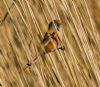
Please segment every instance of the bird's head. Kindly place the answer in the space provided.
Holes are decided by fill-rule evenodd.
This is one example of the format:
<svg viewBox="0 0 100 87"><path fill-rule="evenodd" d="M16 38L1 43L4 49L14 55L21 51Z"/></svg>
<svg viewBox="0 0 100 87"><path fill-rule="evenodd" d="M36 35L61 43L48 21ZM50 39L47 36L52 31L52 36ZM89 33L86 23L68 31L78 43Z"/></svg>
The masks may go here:
<svg viewBox="0 0 100 87"><path fill-rule="evenodd" d="M59 29L61 24L62 24L60 20L54 20L50 22L48 28L50 28L57 27L55 28Z"/></svg>

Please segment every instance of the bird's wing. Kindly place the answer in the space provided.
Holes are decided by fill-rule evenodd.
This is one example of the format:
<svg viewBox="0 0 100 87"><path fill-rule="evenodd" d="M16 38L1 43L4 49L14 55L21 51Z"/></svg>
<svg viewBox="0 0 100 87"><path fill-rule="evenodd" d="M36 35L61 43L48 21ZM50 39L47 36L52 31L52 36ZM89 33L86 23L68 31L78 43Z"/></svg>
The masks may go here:
<svg viewBox="0 0 100 87"><path fill-rule="evenodd" d="M46 35L45 33L44 38L42 42L44 45L48 44L50 40L50 33L49 35L46 31Z"/></svg>

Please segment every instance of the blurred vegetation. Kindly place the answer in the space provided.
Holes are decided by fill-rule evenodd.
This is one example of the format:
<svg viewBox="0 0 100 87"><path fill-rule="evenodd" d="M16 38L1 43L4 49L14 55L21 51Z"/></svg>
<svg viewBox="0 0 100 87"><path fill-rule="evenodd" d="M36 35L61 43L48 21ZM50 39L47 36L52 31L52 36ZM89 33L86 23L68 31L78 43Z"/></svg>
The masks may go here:
<svg viewBox="0 0 100 87"><path fill-rule="evenodd" d="M100 87L100 24L100 0L0 0L0 85L3 87ZM42 51L43 47L41 43L41 39L42 40L45 33L47 31L49 22L55 19L59 19L61 20L63 24L60 29L63 29L63 43L65 47L65 51L57 50L48 54L44 55ZM28 62L29 61L33 61L35 57L36 53L38 56L37 62L33 62L32 66L28 67L25 71L23 68Z"/></svg>

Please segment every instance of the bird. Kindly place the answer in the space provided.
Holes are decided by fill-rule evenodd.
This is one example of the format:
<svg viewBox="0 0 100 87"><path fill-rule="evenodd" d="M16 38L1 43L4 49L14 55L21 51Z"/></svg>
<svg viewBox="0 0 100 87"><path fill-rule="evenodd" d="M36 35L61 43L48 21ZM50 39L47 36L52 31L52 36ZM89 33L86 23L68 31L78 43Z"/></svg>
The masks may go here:
<svg viewBox="0 0 100 87"><path fill-rule="evenodd" d="M62 46L62 37L63 39L62 35L63 37L62 33L62 29L60 29L60 27L62 24L62 22L61 21L56 19L56 20L51 21L48 26L48 29L44 36L42 43L44 47L46 53L49 53L55 51L57 49L59 49L64 50L65 48L66 47Z"/></svg>
<svg viewBox="0 0 100 87"><path fill-rule="evenodd" d="M63 40L62 37L63 39L62 35L63 37L62 29L60 29L60 27L62 24L62 22L61 21L56 19L56 20L51 21L48 25L48 29L46 33L44 35L42 42L44 48L44 52L41 52L44 54L42 55L47 54L51 52L55 52L53 51L60 49L64 51L65 49L64 45L63 47L62 40ZM30 66L32 65L32 61L30 62L29 60L28 62L24 68L24 70ZM38 57L37 54L34 58L33 62L37 62L36 61Z"/></svg>

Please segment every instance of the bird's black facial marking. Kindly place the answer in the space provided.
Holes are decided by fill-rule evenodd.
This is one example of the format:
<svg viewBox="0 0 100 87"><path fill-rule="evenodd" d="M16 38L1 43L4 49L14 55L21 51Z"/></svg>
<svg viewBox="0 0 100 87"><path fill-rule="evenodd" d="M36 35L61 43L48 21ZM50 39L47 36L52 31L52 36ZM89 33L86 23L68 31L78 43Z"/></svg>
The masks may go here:
<svg viewBox="0 0 100 87"><path fill-rule="evenodd" d="M51 28L53 26L53 22L50 22L48 28Z"/></svg>
<svg viewBox="0 0 100 87"><path fill-rule="evenodd" d="M60 24L55 20L51 22L50 21L48 28L56 27L57 29L58 30L59 30Z"/></svg>

